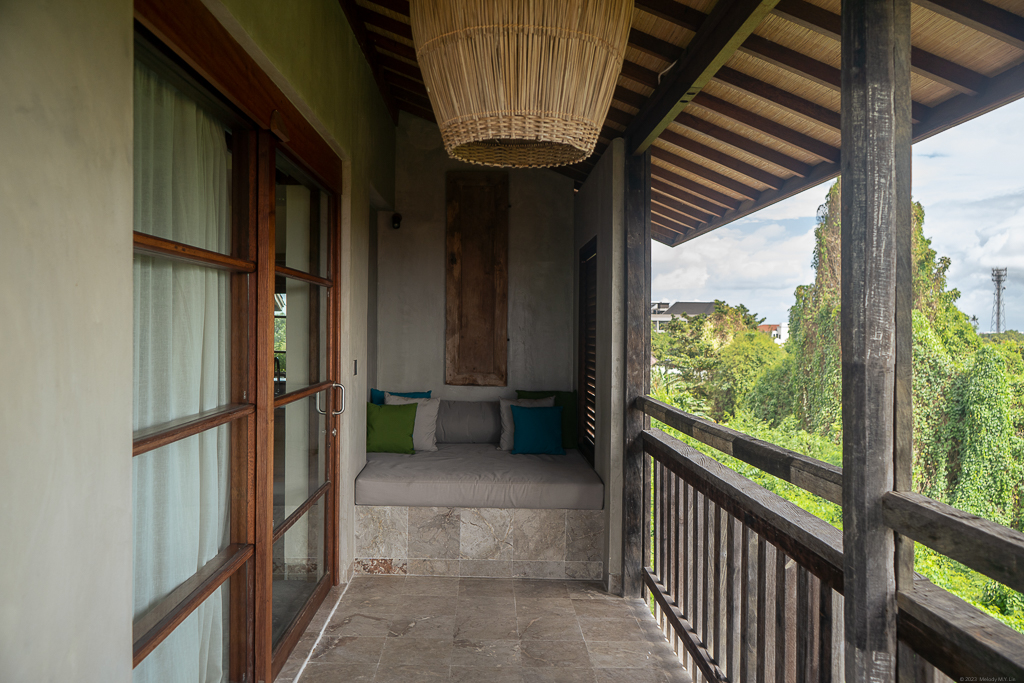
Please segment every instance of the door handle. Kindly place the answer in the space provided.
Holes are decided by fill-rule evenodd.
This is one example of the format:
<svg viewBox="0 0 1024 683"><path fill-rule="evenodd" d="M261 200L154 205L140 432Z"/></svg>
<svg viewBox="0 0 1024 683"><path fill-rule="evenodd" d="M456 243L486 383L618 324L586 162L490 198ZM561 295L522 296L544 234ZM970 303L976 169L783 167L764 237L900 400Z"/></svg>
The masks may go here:
<svg viewBox="0 0 1024 683"><path fill-rule="evenodd" d="M329 389L340 388L341 390L341 410L331 412L332 416L337 416L342 414L346 408L346 393L345 386L339 383L334 383ZM319 414L327 416L327 412L322 409L321 404L321 392L316 393L316 409Z"/></svg>

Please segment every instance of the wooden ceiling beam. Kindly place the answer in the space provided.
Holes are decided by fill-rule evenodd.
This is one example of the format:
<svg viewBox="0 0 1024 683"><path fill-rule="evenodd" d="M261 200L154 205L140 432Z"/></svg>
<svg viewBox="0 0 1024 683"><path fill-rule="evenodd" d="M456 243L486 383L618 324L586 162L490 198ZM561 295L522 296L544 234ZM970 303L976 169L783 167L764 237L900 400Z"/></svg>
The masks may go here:
<svg viewBox="0 0 1024 683"><path fill-rule="evenodd" d="M915 4L960 23L1024 51L1024 17L995 6L981 0L913 0Z"/></svg>
<svg viewBox="0 0 1024 683"><path fill-rule="evenodd" d="M684 111L676 118L675 123L712 137L724 143L802 176L808 175L811 167L800 161L752 140L743 135L721 127ZM695 97L694 104L698 103Z"/></svg>
<svg viewBox="0 0 1024 683"><path fill-rule="evenodd" d="M629 106L639 109L646 103L647 97L642 94L619 85L614 89L613 100L618 101Z"/></svg>
<svg viewBox="0 0 1024 683"><path fill-rule="evenodd" d="M410 16L410 4L408 0L370 0L375 4L396 13L407 17Z"/></svg>
<svg viewBox="0 0 1024 683"><path fill-rule="evenodd" d="M358 6L358 17L368 26L372 26L412 41L412 37L411 26L394 18L383 15L371 9L362 6Z"/></svg>
<svg viewBox="0 0 1024 683"><path fill-rule="evenodd" d="M793 130L788 127L729 102L703 92L694 97L693 103L759 131L780 141L800 149L830 163L837 163L839 150L824 142Z"/></svg>
<svg viewBox="0 0 1024 683"><path fill-rule="evenodd" d="M727 61L773 8L778 0L719 0L710 14L701 23L700 28L687 47L685 55L661 80L655 91L637 116L627 132L627 152L632 155L646 150L669 124Z"/></svg>
<svg viewBox="0 0 1024 683"><path fill-rule="evenodd" d="M666 246L673 247L680 243L682 235L662 227L656 223L652 221L651 237Z"/></svg>
<svg viewBox="0 0 1024 683"><path fill-rule="evenodd" d="M975 96L959 95L933 107L930 116L913 127L913 142L925 139L1006 104L1024 97L1024 65L1018 65L988 80L990 84Z"/></svg>
<svg viewBox="0 0 1024 683"><path fill-rule="evenodd" d="M760 195L759 191L733 179L671 152L655 145L650 148L654 158L659 159L708 181L730 190L749 199L753 199ZM707 188L703 188L698 193L702 195Z"/></svg>
<svg viewBox="0 0 1024 683"><path fill-rule="evenodd" d="M690 216L677 211L664 205L651 202L651 213L660 216L663 220L671 222L687 228L694 228L702 222Z"/></svg>
<svg viewBox="0 0 1024 683"><path fill-rule="evenodd" d="M776 189L782 185L783 179L713 148L666 128L661 135L659 139L663 142L673 145L728 169Z"/></svg>
<svg viewBox="0 0 1024 683"><path fill-rule="evenodd" d="M787 91L776 87L729 67L722 67L715 76L716 80L741 90L748 94L769 103L786 109L816 123L829 127L836 131L840 131L840 117L839 113L813 102L806 100Z"/></svg>
<svg viewBox="0 0 1024 683"><path fill-rule="evenodd" d="M619 75L651 88L657 88L659 84L657 72L625 59Z"/></svg>
<svg viewBox="0 0 1024 683"><path fill-rule="evenodd" d="M411 46L409 46L375 32L369 32L370 40L380 49L388 51L409 60L417 61L415 49Z"/></svg>
<svg viewBox="0 0 1024 683"><path fill-rule="evenodd" d="M727 209L734 210L740 206L740 201L726 194L703 185L689 178L676 173L670 170L656 165L652 165L652 178L656 178L689 191L697 195L708 199L723 206Z"/></svg>
<svg viewBox="0 0 1024 683"><path fill-rule="evenodd" d="M670 218L664 215L655 213L654 210L657 207L652 207L652 222L656 221L660 226L679 233L684 234L694 229L695 224L684 223Z"/></svg>
<svg viewBox="0 0 1024 683"><path fill-rule="evenodd" d="M624 127L628 127L634 117L628 113L613 106L609 108L609 110L605 120L615 123Z"/></svg>
<svg viewBox="0 0 1024 683"><path fill-rule="evenodd" d="M388 80L397 87L401 88L407 91L429 98L428 92L424 84L400 74L392 72L387 73Z"/></svg>
<svg viewBox="0 0 1024 683"><path fill-rule="evenodd" d="M677 60L685 49L634 28L630 29L628 41L628 45L646 54L657 57L671 63Z"/></svg>
<svg viewBox="0 0 1024 683"><path fill-rule="evenodd" d="M394 57L386 55L380 55L379 59L382 67L403 75L409 78L417 80L422 82L423 78L418 65L413 65Z"/></svg>
<svg viewBox="0 0 1024 683"><path fill-rule="evenodd" d="M392 89L395 94L396 98L408 103L414 104L427 111L432 111L432 105L428 97L421 94L404 89L399 85L395 83L391 83Z"/></svg>
<svg viewBox="0 0 1024 683"><path fill-rule="evenodd" d="M974 95L982 88L987 80L985 76L953 62L916 47L912 47L911 66L913 72L966 94ZM837 41L841 40L841 16L804 0L780 0L773 13L786 19L802 27Z"/></svg>
<svg viewBox="0 0 1024 683"><path fill-rule="evenodd" d="M673 23L695 33L700 29L706 19L707 15L700 11L672 0L635 0L634 7L656 17Z"/></svg>
<svg viewBox="0 0 1024 683"><path fill-rule="evenodd" d="M668 210L672 210L690 217L701 223L714 219L716 216L712 214L704 212L690 205L684 203L669 195L658 192L652 192L651 197L652 202L660 205L664 207Z"/></svg>
<svg viewBox="0 0 1024 683"><path fill-rule="evenodd" d="M378 54L361 19L359 7L354 0L339 0L339 4L369 65L373 76L384 103L393 121L397 126L398 118L398 107L381 72L380 66L377 62Z"/></svg>
<svg viewBox="0 0 1024 683"><path fill-rule="evenodd" d="M723 215L727 209L720 205L674 186L656 177L652 177L651 185L653 191L664 195L671 198L675 201L684 202L704 210L710 216L715 217Z"/></svg>

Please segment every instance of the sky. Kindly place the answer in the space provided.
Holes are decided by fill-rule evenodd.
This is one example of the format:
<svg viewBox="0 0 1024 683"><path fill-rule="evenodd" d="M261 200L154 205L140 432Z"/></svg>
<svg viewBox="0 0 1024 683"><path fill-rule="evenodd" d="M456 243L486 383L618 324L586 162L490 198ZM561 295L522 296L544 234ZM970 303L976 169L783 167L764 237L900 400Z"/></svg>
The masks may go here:
<svg viewBox="0 0 1024 683"><path fill-rule="evenodd" d="M947 286L960 290L959 309L978 318L979 332L990 332L993 300L992 267L1006 267L1008 274L1004 295L1006 329L1024 330L1024 125L1024 100L1018 101L914 145L912 195L925 209L924 232L939 255L951 257ZM824 201L830 183L825 183L672 249L654 241L652 252L652 298L656 301L708 301L720 299L734 305L742 303L771 323L786 323L796 286L813 282L812 257L816 211Z"/></svg>

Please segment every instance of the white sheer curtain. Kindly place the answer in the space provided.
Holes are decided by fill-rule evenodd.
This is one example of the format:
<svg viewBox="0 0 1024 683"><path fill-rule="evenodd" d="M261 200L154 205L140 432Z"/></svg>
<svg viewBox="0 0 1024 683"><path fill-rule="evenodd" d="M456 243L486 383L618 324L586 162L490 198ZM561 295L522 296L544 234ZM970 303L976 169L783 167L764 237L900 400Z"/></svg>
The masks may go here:
<svg viewBox="0 0 1024 683"><path fill-rule="evenodd" d="M135 402L134 429L141 429L224 405L229 399L229 278L224 272L160 258L136 256L134 263ZM229 249L229 160L224 127L146 67L136 63L134 87L134 230L225 253ZM134 528L134 615L137 619L214 557L228 542L230 444L227 427L221 427L133 458ZM216 683L228 679L223 667L226 644L225 611L227 591L225 586L202 605L135 669L134 680L158 683Z"/></svg>

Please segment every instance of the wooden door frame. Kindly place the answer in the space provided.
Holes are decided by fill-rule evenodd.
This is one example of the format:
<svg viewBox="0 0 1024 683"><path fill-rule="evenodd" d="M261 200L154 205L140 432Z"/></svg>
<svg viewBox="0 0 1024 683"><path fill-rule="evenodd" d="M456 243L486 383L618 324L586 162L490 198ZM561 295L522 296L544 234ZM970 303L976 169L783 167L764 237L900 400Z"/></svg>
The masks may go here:
<svg viewBox="0 0 1024 683"><path fill-rule="evenodd" d="M327 378L337 382L340 368L340 242L343 161L270 78L199 0L134 0L134 19L254 124L255 132L234 136L233 151L244 166L235 176L249 178L244 187L236 187L232 198L236 208L233 233L246 232L245 248L235 256L257 263L245 295L232 295L240 303L244 298L252 314L244 321L232 320L233 331L248 331L245 349L251 373L232 387L234 393L243 392L255 409L236 430L244 434L245 446L233 465L246 475L232 485L232 541L253 546L253 557L231 581L232 594L244 595L252 610L243 609L232 599L230 675L267 683L273 680L329 589L341 581L337 553L339 485L338 417L328 416L325 478L333 483L325 497L324 547L326 576L279 645L276 659L272 650L273 460L273 297L275 272L275 161L278 148L300 163L328 194L329 278L334 283L327 291ZM337 395L333 390L328 404L333 408Z"/></svg>

